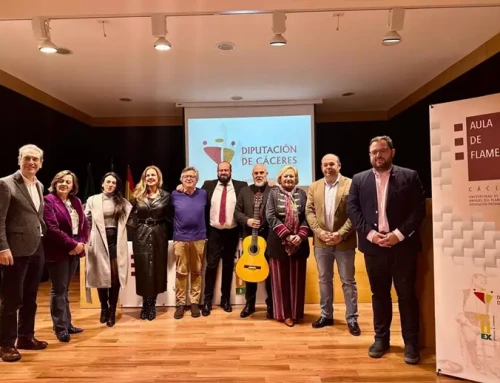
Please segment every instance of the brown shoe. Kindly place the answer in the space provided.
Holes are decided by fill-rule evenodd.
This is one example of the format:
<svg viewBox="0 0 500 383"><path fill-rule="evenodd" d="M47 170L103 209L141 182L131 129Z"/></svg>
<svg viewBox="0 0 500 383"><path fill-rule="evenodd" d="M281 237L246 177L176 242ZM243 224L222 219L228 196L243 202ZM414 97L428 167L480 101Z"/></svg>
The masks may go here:
<svg viewBox="0 0 500 383"><path fill-rule="evenodd" d="M13 362L17 361L21 359L21 355L15 347L11 347L10 346L6 347L1 347L0 350L0 355L1 359L5 362Z"/></svg>
<svg viewBox="0 0 500 383"><path fill-rule="evenodd" d="M47 348L48 344L48 343L44 341L39 341L34 337L31 339L25 339L19 338L17 342L17 347L18 349L31 350L41 350Z"/></svg>
<svg viewBox="0 0 500 383"><path fill-rule="evenodd" d="M284 322L285 325L289 327L293 327L295 323L294 322L292 318L287 318Z"/></svg>

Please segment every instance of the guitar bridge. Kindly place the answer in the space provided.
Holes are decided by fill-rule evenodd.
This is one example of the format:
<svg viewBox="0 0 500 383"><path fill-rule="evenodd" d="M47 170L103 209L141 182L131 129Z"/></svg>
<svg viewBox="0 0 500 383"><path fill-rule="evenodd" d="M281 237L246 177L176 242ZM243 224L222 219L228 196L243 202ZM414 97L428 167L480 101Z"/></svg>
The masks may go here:
<svg viewBox="0 0 500 383"><path fill-rule="evenodd" d="M252 270L260 270L261 268L261 266L251 265L244 265L244 268Z"/></svg>

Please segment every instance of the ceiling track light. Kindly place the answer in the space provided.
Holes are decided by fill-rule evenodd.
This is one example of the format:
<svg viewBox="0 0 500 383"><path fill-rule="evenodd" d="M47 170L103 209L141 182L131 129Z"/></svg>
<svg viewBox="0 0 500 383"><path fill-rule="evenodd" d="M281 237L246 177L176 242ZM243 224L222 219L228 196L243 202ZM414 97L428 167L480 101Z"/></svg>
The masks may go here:
<svg viewBox="0 0 500 383"><path fill-rule="evenodd" d="M172 47L171 43L166 39L167 31L167 22L165 14L155 14L151 16L152 28L152 35L157 38L154 44L154 49L161 51L166 51L171 49Z"/></svg>
<svg viewBox="0 0 500 383"><path fill-rule="evenodd" d="M404 24L405 8L394 8L389 11L388 18L388 24L389 30L384 37L382 43L383 45L388 46L396 45L402 41L401 35L397 32L403 29Z"/></svg>
<svg viewBox="0 0 500 383"><path fill-rule="evenodd" d="M56 45L51 41L50 30L50 19L41 17L37 17L32 20L32 26L33 32L37 41L39 42L38 47L41 52L46 53L56 53L58 49Z"/></svg>
<svg viewBox="0 0 500 383"><path fill-rule="evenodd" d="M273 24L272 28L274 35L270 42L270 46L284 46L287 44L287 40L283 35L286 31L286 20L287 18L285 12L273 12Z"/></svg>

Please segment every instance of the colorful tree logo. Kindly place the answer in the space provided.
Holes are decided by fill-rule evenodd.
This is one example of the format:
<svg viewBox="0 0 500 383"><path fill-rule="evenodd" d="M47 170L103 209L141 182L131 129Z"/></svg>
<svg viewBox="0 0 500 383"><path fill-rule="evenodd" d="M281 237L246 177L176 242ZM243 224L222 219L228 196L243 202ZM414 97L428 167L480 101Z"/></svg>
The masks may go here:
<svg viewBox="0 0 500 383"><path fill-rule="evenodd" d="M204 150L207 155L217 164L221 162L231 162L235 154L235 150L227 147L219 146L205 146L208 144L207 141L203 141ZM222 145L224 141L222 138L215 139L216 144ZM235 147L235 143L233 140L230 145Z"/></svg>

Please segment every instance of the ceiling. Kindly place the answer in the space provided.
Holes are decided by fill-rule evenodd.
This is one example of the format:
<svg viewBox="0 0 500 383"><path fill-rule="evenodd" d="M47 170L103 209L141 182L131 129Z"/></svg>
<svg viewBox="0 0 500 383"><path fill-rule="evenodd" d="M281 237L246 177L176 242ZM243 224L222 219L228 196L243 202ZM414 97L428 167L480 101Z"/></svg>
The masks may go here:
<svg viewBox="0 0 500 383"><path fill-rule="evenodd" d="M181 110L174 105L178 102L230 102L232 96L240 96L246 101L322 99L318 112L386 111L500 32L500 2L482 1L499 7L476 7L420 9L417 1L399 1L407 5L401 43L393 47L382 46L381 41L388 28L387 1L365 1L284 0L278 1L240 0L236 9L227 1L141 1L123 1L107 0L107 7L96 1L39 1L36 6L27 6L28 0L2 0L0 15L0 69L92 117L164 116L181 115ZM33 35L30 18L35 16L50 16L52 41L58 46L73 50L73 55L49 55L40 53ZM272 13L215 15L220 11L252 9L269 12L270 2L275 9L288 10L285 36L288 41L287 47L270 47L269 42L272 36ZM161 12L179 14L167 18L168 40L173 44L170 51L160 52L153 49L150 13ZM235 43L233 51L218 51L216 44L224 41ZM339 18L339 30L333 11L310 12L328 9L341 9L344 15ZM453 1L427 1L426 4L453 6ZM106 19L105 37L99 20ZM344 92L355 92L352 97L341 97ZM464 4L475 5L474 1L455 1ZM131 98L132 102L120 102L121 97Z"/></svg>

